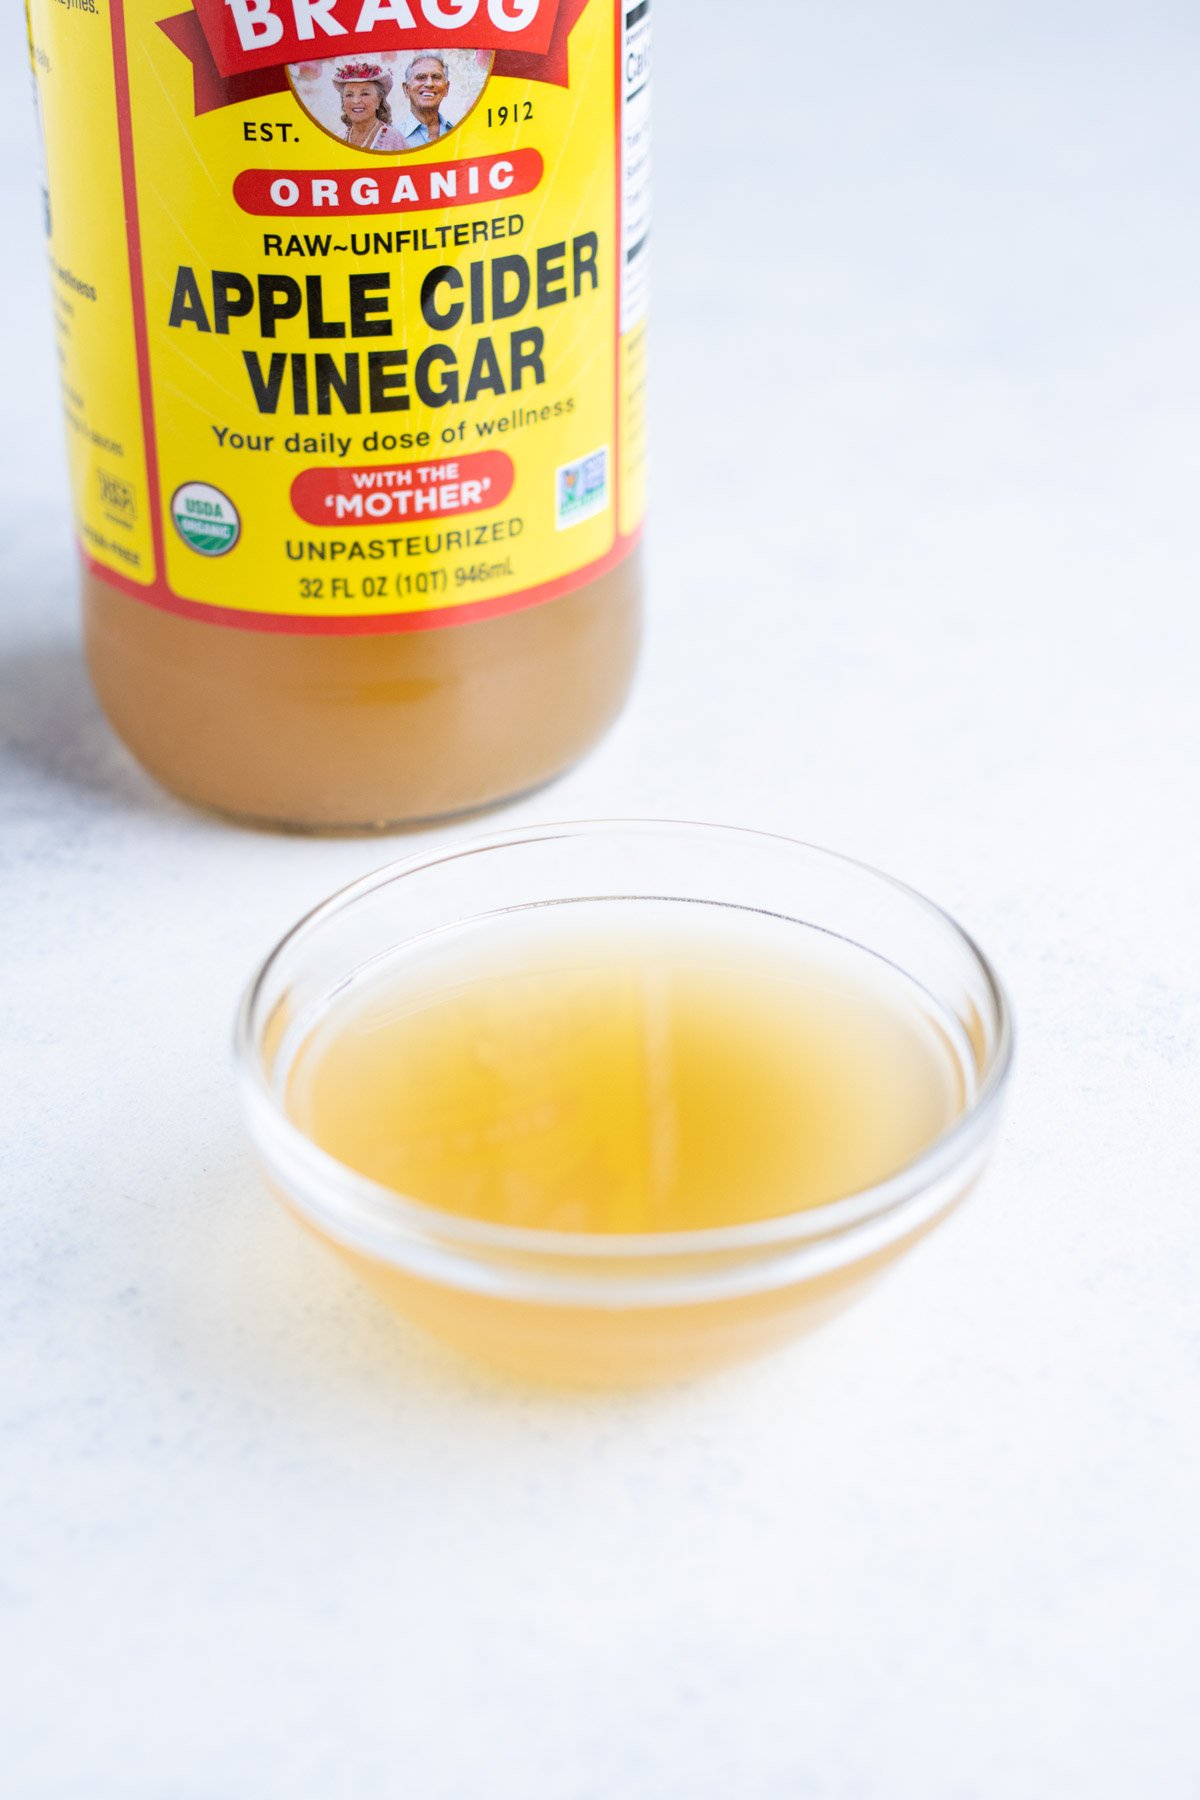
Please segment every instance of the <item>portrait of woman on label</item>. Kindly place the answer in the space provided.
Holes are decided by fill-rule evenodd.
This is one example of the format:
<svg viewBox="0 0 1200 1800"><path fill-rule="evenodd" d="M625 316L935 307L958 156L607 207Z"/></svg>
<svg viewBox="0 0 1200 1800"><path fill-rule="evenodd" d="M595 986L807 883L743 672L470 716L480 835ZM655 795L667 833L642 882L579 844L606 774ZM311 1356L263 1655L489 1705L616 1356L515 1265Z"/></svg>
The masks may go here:
<svg viewBox="0 0 1200 1800"><path fill-rule="evenodd" d="M394 155L421 149L452 132L477 102L491 70L492 53L478 50L427 50L403 57L391 52L375 57L349 57L287 66L291 88L307 113L323 130L355 149L375 154Z"/></svg>

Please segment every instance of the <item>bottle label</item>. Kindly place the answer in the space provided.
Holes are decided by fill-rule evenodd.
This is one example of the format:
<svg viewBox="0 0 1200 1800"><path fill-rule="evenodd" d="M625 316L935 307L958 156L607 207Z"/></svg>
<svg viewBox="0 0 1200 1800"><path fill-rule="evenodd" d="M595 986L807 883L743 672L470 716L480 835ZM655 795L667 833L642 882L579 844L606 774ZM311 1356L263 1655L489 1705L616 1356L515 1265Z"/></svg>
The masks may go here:
<svg viewBox="0 0 1200 1800"><path fill-rule="evenodd" d="M29 0L31 42L46 173L48 244L76 517L86 563L129 594L176 614L262 630L351 633L431 628L512 611L562 596L617 565L636 543L644 510L644 398L649 170L649 0L192 0Z"/></svg>

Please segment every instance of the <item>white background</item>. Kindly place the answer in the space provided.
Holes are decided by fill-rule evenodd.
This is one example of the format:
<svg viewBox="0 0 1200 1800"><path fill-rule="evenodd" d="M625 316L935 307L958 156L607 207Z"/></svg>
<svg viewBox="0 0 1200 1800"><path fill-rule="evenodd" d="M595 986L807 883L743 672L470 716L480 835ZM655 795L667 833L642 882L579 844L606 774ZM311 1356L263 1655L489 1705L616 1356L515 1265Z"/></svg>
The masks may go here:
<svg viewBox="0 0 1200 1800"><path fill-rule="evenodd" d="M396 842L312 842L226 829L160 795L107 732L82 672L20 10L7 11L0 68L4 193L2 571L4 1154L0 1557L6 1793L130 1800L404 1795L405 1800L984 1800L1195 1796L1200 1778L1193 1698L1200 1581L1198 1052L1196 8L1185 1L777 0L753 13L693 0L656 7L655 494L650 635L638 689L621 725L578 772L490 823L618 813L704 816L797 834L883 865L956 910L997 961L1019 1010L1020 1065L998 1159L975 1198L858 1310L776 1360L656 1396L564 1400L510 1392L413 1338L272 1207L252 1170L232 1098L227 1036L238 991L255 960L303 907L392 854L470 834L473 824Z"/></svg>

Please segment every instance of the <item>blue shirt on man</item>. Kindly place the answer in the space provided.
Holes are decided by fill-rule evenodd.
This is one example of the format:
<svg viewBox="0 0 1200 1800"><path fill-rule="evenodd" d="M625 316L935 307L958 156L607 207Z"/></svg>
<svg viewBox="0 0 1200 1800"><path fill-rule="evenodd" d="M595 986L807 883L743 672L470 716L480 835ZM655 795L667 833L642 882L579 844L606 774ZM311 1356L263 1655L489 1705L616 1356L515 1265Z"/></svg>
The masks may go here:
<svg viewBox="0 0 1200 1800"><path fill-rule="evenodd" d="M416 118L410 111L403 119L397 122L396 128L409 147L427 144L433 141L428 126ZM443 135L452 128L452 123L439 110L438 119L439 135Z"/></svg>

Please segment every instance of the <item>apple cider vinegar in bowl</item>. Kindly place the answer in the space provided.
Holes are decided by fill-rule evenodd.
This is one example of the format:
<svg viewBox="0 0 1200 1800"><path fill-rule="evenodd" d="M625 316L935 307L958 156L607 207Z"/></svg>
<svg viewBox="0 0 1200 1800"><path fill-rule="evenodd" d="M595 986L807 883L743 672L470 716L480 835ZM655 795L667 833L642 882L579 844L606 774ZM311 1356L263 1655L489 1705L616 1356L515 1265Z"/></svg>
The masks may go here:
<svg viewBox="0 0 1200 1800"><path fill-rule="evenodd" d="M979 1172L1010 1057L1007 1007L986 962L951 921L913 893L858 865L784 840L708 827L618 824L550 827L392 866L333 899L294 930L268 961L245 1002L239 1034L243 1090L259 1154L281 1197L398 1307L434 1333L515 1373L553 1381L659 1381L768 1347L840 1308L955 1204Z"/></svg>
<svg viewBox="0 0 1200 1800"><path fill-rule="evenodd" d="M962 1111L967 1091L962 1058L903 978L843 940L804 933L778 921L698 906L676 920L671 902L565 902L464 930L349 991L300 1046L284 1099L290 1118L319 1147L364 1177L462 1216L527 1228L600 1233L681 1231L743 1223L827 1204L888 1178L919 1155Z"/></svg>

